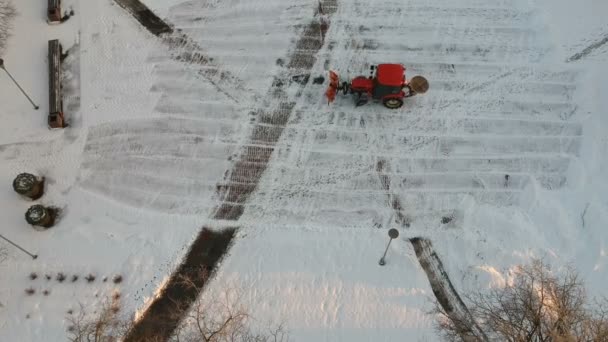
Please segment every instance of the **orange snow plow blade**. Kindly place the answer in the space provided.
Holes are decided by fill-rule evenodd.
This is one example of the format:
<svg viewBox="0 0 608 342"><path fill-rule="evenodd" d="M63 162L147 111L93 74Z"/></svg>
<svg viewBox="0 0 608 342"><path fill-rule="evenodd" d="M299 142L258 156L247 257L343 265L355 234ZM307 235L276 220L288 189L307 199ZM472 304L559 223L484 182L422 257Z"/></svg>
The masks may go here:
<svg viewBox="0 0 608 342"><path fill-rule="evenodd" d="M339 77L337 73L333 71L329 70L329 84L325 94L328 100L328 104L329 104L334 101L336 96L337 90L339 86Z"/></svg>

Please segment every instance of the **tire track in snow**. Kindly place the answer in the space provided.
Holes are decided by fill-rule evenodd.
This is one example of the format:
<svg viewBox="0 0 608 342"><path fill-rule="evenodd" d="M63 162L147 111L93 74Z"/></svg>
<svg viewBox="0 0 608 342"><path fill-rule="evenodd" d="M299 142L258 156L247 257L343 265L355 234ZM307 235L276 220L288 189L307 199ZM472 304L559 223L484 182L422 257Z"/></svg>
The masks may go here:
<svg viewBox="0 0 608 342"><path fill-rule="evenodd" d="M286 92L293 89L284 89L279 84L286 85L294 73L299 75L309 73L314 64L316 51L308 49L304 52L297 49L307 37L317 32L323 40L329 23L324 26L312 20L296 43L296 51L290 56L285 72L275 78L274 87L270 90L262 108L257 113L258 125L254 126L250 140L255 141L263 140L268 142L268 147L253 146L245 144L236 162L223 183L218 185L218 192L222 201L212 217L218 220L238 220L243 213L245 203L256 188L274 150L273 146L279 139L306 82L294 85L295 92ZM212 273L217 263L227 251L235 233L235 228L218 233L204 228L192 245L182 264L172 275L167 285L144 313L142 319L136 322L125 341L129 342L157 340L168 340L206 283L206 280L196 276L201 268ZM320 4L327 15L333 14L337 9L337 0L326 0ZM184 277L197 280L195 286L186 286L183 281ZM253 168L249 162L257 163ZM323 45L321 41L318 50ZM270 105L271 109L265 110Z"/></svg>
<svg viewBox="0 0 608 342"><path fill-rule="evenodd" d="M154 14L150 9L139 0L113 0L128 12L141 24L149 31L161 39L168 47L170 51L170 57L174 60L189 64L195 64L205 67L199 69L198 74L202 76L220 92L235 103L239 104L242 94L249 94L255 99L259 97L255 90L245 88L242 81L236 76L226 70L222 70L221 66L213 63L212 58L208 57L201 46L195 41L187 35L180 32Z"/></svg>
<svg viewBox="0 0 608 342"><path fill-rule="evenodd" d="M419 61L419 62L408 63L409 70L429 76L434 80L445 80L457 82L462 81L470 81L477 82L481 78L485 79L504 71L506 66L498 64L484 64L462 63L438 62ZM517 82L528 81L552 83L571 84L575 81L578 75L574 70L552 70L533 65L512 65L507 67L514 71L517 78Z"/></svg>
<svg viewBox="0 0 608 342"><path fill-rule="evenodd" d="M396 222L404 226L409 228L411 222L411 218L406 214L404 213L404 209L402 204L400 198L394 194L390 191L391 185L391 179L388 175L384 174L384 170L386 166L386 160L380 159L377 163L376 168L382 189L387 192L387 197L389 205L395 212L396 216Z"/></svg>
<svg viewBox="0 0 608 342"><path fill-rule="evenodd" d="M570 57L565 61L567 62L572 62L577 61L585 57L590 54L597 49L608 43L608 35L604 36L601 40L595 42L588 46L586 48Z"/></svg>
<svg viewBox="0 0 608 342"><path fill-rule="evenodd" d="M394 212L394 218L396 223L405 228L409 228L415 214L414 210L412 208L404 207L400 196L395 193L391 190L391 176L385 172L390 168L390 167L385 159L379 158L376 164L376 168L375 169L379 179L381 187L386 193L388 205ZM451 209L446 211L452 213Z"/></svg>
<svg viewBox="0 0 608 342"><path fill-rule="evenodd" d="M366 112L331 112L324 116L319 116L311 122L320 130L354 132L364 132L371 129L373 130L388 129L402 123L405 128L399 132L404 135L431 134L448 136L463 135L489 135L510 136L519 135L544 136L582 136L582 129L579 123L556 120L554 121L510 118L506 117L492 117L488 114L476 116L453 116L449 118L439 115L426 115L420 116L397 114ZM311 129L308 126L296 123L289 128Z"/></svg>

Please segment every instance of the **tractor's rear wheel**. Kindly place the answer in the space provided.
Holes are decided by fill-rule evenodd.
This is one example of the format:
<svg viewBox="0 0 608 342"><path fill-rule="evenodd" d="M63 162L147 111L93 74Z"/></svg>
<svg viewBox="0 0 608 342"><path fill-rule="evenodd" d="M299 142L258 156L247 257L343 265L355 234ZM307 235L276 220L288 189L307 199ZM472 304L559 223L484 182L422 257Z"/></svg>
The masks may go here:
<svg viewBox="0 0 608 342"><path fill-rule="evenodd" d="M391 109L396 109L400 108L403 104L403 100L399 98L391 98L387 99L384 99L383 102L384 106Z"/></svg>

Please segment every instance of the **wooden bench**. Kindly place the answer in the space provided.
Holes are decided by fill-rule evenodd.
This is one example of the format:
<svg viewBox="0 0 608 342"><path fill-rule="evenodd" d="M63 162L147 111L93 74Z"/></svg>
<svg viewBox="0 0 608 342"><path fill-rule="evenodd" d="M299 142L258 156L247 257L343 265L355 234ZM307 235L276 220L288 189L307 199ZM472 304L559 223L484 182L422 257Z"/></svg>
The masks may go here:
<svg viewBox="0 0 608 342"><path fill-rule="evenodd" d="M49 77L49 106L48 125L52 128L61 128L66 127L63 110L62 95L61 74L62 47L57 39L48 41L48 55Z"/></svg>

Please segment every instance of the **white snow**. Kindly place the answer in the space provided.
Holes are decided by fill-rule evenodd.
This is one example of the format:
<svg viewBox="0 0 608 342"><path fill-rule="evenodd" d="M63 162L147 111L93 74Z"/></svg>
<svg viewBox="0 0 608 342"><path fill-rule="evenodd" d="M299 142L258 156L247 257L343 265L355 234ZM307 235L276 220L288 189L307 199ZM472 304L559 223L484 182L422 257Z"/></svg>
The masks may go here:
<svg viewBox="0 0 608 342"><path fill-rule="evenodd" d="M0 267L0 341L65 341L66 313L82 302L88 310L118 289L125 311L141 312L162 287L203 224L217 228L228 224L241 226L238 237L204 295L212 295L228 284L243 289L245 302L258 322L284 321L295 341L436 341L428 311L434 296L407 238L422 236L431 240L458 292L500 286L509 280L509 269L534 257L545 257L557 268L573 263L586 281L592 296L607 295L608 245L605 228L608 223L608 124L606 91L608 84L608 43L567 64L567 59L608 35L602 14L608 9L603 1L509 0L398 1L340 0L311 77L336 69L344 79L367 73L370 63L395 62L406 64L408 78L420 74L430 79L429 93L407 100L403 108L394 112L376 104L355 108L351 98L343 96L327 107L321 85L307 84L255 192L238 223L212 221L211 213L219 203L214 189L233 165L233 158L248 138L252 125L250 112L270 106L268 95L274 75L282 70L278 59L286 60L301 30L313 17L316 1L242 0L221 1L145 0L155 12L193 39L213 61L210 67L171 59L172 50L112 1L64 0L64 8L74 8L76 15L61 25L47 26L45 1L14 1L19 13L4 59L7 68L40 107L36 112L4 73L0 71L0 91L3 107L0 117L0 212L4 220L0 233L39 256L36 261L2 241L10 256ZM63 214L56 226L44 231L33 230L23 218L30 204L11 189L12 180L23 171L46 177L45 195L34 203L62 207ZM71 127L48 131L47 40L57 38L70 53L64 64L64 108ZM213 84L199 72L205 68L217 68L235 77ZM390 246L385 267L377 266L391 226L402 233ZM401 226L390 201L398 197L411 227ZM384 160L391 190L384 189L376 165ZM59 271L68 276L62 284L54 279ZM118 285L110 280L118 273L125 279ZM441 224L442 215L454 217L450 224ZM91 284L83 279L90 273L97 277ZM24 290L31 287L37 292L29 297Z"/></svg>

